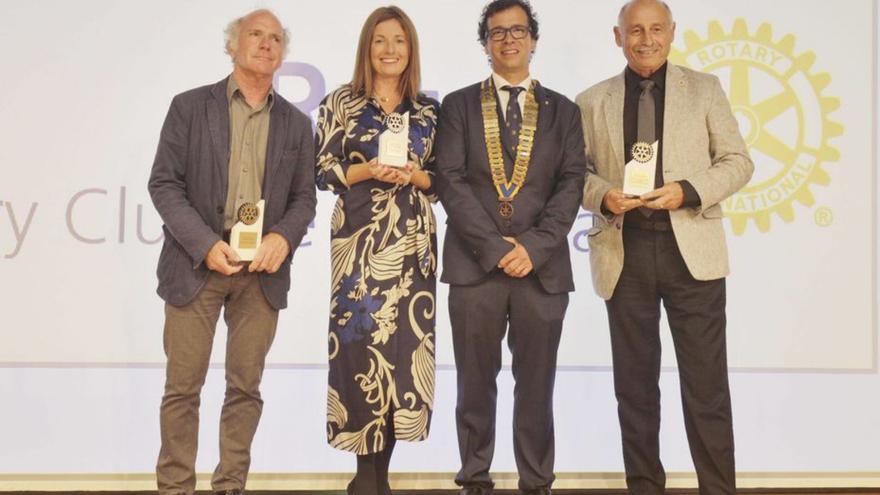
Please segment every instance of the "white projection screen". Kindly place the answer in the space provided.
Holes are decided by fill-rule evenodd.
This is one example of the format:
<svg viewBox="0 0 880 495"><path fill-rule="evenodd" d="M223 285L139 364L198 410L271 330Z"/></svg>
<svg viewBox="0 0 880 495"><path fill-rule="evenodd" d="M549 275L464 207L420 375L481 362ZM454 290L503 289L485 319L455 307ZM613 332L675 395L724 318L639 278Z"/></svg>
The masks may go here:
<svg viewBox="0 0 880 495"><path fill-rule="evenodd" d="M0 489L61 488L149 489L158 447L158 406L164 377L162 339L163 303L154 292L162 226L145 187L162 122L173 95L224 78L232 68L223 50L223 29L231 19L255 8L272 8L292 34L291 51L276 80L276 89L314 119L320 98L350 78L360 24L379 3L349 0L143 2L14 0L3 2L0 41L4 55L0 115L0 420ZM878 9L876 0L672 1L677 27L671 62L719 76L757 167L751 183L724 203L732 269L728 282L728 346L741 486L880 486L880 384L876 317ZM254 447L252 488L342 488L354 460L326 446L323 426L329 296L329 225L333 194L319 191L318 215L293 260L290 307L282 312L263 387L266 407ZM592 290L585 231L591 226L590 214L582 210L569 236L577 290L571 296L560 349L556 394L558 487L619 487L623 484L605 305ZM623 70L625 61L611 33L621 1L533 0L541 29L531 76L568 97ZM482 3L471 0L397 1L415 22L421 41L423 90L438 98L489 75L486 57L475 36ZM437 326L437 397L432 435L425 444L404 445L392 465L398 487L449 487L459 459L454 428L455 379L445 286L440 284ZM664 327L663 419L662 448L671 486L696 486L681 417L672 340ZM210 473L216 460L216 427L223 390L224 334L221 320L203 403L199 473ZM516 486L509 430L512 379L507 368L502 373L495 466L501 486ZM435 205L442 240L445 214Z"/></svg>

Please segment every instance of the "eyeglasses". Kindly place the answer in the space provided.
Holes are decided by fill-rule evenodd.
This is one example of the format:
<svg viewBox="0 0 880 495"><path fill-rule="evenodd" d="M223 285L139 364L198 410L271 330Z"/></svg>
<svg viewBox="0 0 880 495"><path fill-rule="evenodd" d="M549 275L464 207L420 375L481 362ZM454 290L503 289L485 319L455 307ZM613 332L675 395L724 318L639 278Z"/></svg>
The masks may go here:
<svg viewBox="0 0 880 495"><path fill-rule="evenodd" d="M519 25L515 25L509 28L498 27L489 31L489 38L493 41L503 41L507 38L507 34L510 33L512 39L523 39L531 32L527 26Z"/></svg>

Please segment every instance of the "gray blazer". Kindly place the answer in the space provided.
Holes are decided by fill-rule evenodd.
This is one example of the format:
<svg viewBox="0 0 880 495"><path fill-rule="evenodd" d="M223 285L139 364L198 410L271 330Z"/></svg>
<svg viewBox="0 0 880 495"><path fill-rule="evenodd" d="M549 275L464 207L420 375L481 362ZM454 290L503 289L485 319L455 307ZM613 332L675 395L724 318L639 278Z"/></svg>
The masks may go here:
<svg viewBox="0 0 880 495"><path fill-rule="evenodd" d="M168 303L179 307L189 303L205 283L209 270L203 261L211 248L222 236L228 183L229 145L229 118L226 91L228 78L214 84L194 89L175 96L164 123L148 186L153 203L163 221L164 241L157 269L159 283L157 292ZM291 245L291 255L275 274L260 273L261 287L268 302L276 309L286 308L290 277L290 262L315 214L313 133L310 119L276 93L271 112L265 171L262 189L266 202L264 232L274 232L283 236Z"/></svg>
<svg viewBox="0 0 880 495"><path fill-rule="evenodd" d="M509 228L498 212L498 196L492 181L485 142L480 97L480 83L449 93L442 105L435 149L437 164L438 193L448 217L444 245L442 282L457 285L468 285L477 283L493 271L500 259L513 248L502 236L515 237L527 250L541 284L548 293L560 293L574 290L567 236L576 216L581 198L585 168L582 132L578 108L566 97L538 85L534 93L539 106L537 129L528 173L523 187L512 203L515 209L512 224Z"/></svg>
<svg viewBox="0 0 880 495"><path fill-rule="evenodd" d="M717 77L670 64L667 70L663 134L663 182L687 179L701 198L701 208L679 208L669 212L673 230L683 258L692 276L698 280L711 280L725 277L730 272L720 202L746 185L751 177L754 167L725 94ZM605 300L612 296L623 266L624 252L622 237L623 215L604 216L601 211L602 199L610 188L622 188L624 173L624 153L623 116L625 89L623 73L585 90L575 99L581 110L588 170L584 191L583 206L594 214L594 226L588 234L592 275L595 291Z"/></svg>

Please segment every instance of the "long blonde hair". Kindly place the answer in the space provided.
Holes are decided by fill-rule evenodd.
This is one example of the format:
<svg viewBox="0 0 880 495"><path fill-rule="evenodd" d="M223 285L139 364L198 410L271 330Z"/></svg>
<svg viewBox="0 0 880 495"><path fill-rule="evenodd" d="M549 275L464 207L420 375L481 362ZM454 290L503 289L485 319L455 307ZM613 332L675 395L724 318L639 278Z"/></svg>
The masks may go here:
<svg viewBox="0 0 880 495"><path fill-rule="evenodd" d="M408 16L398 7L392 6L378 8L369 15L364 24L361 31L357 50L355 67L351 82L352 92L371 95L373 91L373 72L371 60L371 48L373 35L378 24L385 21L393 19L400 23L409 44L409 60L406 68L400 77L399 88L402 97L415 100L420 90L420 70L418 37L414 25Z"/></svg>

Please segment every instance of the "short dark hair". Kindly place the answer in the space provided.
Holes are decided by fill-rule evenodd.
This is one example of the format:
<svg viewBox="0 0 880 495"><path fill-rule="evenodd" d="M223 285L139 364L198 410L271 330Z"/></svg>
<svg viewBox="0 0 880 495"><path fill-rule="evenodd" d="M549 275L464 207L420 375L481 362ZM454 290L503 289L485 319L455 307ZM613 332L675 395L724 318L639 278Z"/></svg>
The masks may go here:
<svg viewBox="0 0 880 495"><path fill-rule="evenodd" d="M478 27L478 40L484 47L487 43L489 38L488 27L488 19L499 12L518 6L524 10L528 18L528 25L530 33L533 39L537 40L539 36L539 28L538 21L531 5L528 0L493 0L484 7Z"/></svg>

